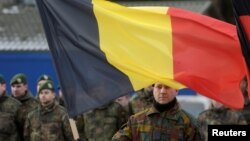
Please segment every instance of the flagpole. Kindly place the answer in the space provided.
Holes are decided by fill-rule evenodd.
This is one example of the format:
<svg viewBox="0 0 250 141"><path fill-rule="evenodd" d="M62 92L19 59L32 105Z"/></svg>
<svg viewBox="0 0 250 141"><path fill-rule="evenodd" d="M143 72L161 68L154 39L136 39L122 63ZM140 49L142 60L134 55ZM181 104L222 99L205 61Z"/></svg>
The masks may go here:
<svg viewBox="0 0 250 141"><path fill-rule="evenodd" d="M77 141L79 138L80 140L79 135L76 125L75 120L71 118L69 118L69 120L71 128L73 135L75 141Z"/></svg>

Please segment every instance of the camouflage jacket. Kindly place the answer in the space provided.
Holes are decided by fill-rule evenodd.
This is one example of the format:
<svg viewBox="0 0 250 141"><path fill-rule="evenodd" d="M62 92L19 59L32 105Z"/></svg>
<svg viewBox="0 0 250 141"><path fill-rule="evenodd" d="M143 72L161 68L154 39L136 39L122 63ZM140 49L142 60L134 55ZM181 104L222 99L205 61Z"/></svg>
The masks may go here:
<svg viewBox="0 0 250 141"><path fill-rule="evenodd" d="M24 96L16 98L15 99L19 100L22 104L17 113L17 117L18 129L21 135L21 141L25 140L23 138L23 133L24 123L29 112L33 110L38 107L39 103L32 95L31 92L28 91Z"/></svg>
<svg viewBox="0 0 250 141"><path fill-rule="evenodd" d="M128 115L125 109L119 104L115 102L113 102L110 104L85 113L81 116L77 118L77 122L76 122L78 129L80 135L82 139L84 139L88 141L110 141L112 137L119 128L124 124L125 124L128 117Z"/></svg>
<svg viewBox="0 0 250 141"><path fill-rule="evenodd" d="M151 107L153 103L153 94L148 92L144 89L138 91L134 94L136 95L133 95L129 101L129 115L132 115L139 112Z"/></svg>
<svg viewBox="0 0 250 141"><path fill-rule="evenodd" d="M25 141L74 141L72 131L69 122L69 118L67 113L65 109L56 102L53 102L53 103L45 107L40 106L28 114L27 118L25 122L24 131L24 137Z"/></svg>
<svg viewBox="0 0 250 141"><path fill-rule="evenodd" d="M9 97L5 92L1 97L0 95L0 141L19 141L20 137L17 128L16 119L17 111L21 105L21 103L13 98Z"/></svg>
<svg viewBox="0 0 250 141"><path fill-rule="evenodd" d="M249 123L250 125L250 104L247 105L246 104L242 110L240 110L240 111L244 117L248 125Z"/></svg>
<svg viewBox="0 0 250 141"><path fill-rule="evenodd" d="M199 114L198 119L201 125L201 129L202 137L203 135L206 141L207 141L208 136L207 133L208 133L207 129L208 125L224 125L235 124L239 124L243 125L247 124L247 123L244 117L240 112L241 111L234 110L227 108L224 107L220 108L212 108L202 112L202 113Z"/></svg>
<svg viewBox="0 0 250 141"><path fill-rule="evenodd" d="M201 135L199 131L199 124L197 120L185 111L180 109L178 102L173 108L167 111L161 112L157 111L153 106L150 108L131 116L128 121L126 125L115 134L112 139L114 141L202 141Z"/></svg>

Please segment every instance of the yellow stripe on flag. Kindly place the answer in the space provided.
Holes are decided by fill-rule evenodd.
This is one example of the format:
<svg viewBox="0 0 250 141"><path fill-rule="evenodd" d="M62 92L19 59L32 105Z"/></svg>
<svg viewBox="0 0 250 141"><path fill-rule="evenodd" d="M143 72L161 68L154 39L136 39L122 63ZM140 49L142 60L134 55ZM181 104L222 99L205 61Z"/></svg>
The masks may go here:
<svg viewBox="0 0 250 141"><path fill-rule="evenodd" d="M168 9L168 7L153 6L145 6L141 7L130 7L128 8L143 10L150 12L152 12L165 15L166 17L166 13Z"/></svg>
<svg viewBox="0 0 250 141"><path fill-rule="evenodd" d="M162 82L176 88L182 88L182 85L173 81L173 67L172 44L172 33L170 17L166 15L167 7L163 8L163 7L151 9L145 7L144 9L132 8L128 8L105 1L94 0L94 12L97 20L99 31L100 48L105 54L110 64L111 64L128 76L135 90L136 90L156 82Z"/></svg>

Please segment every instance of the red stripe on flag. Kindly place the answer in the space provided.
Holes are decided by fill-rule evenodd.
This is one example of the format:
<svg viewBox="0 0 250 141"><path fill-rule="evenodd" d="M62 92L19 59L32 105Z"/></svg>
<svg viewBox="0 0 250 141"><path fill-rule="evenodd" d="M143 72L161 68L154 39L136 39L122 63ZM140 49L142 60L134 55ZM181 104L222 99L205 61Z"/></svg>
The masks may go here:
<svg viewBox="0 0 250 141"><path fill-rule="evenodd" d="M247 37L248 41L250 41L250 16L249 15L245 15L243 16L239 16L240 21L245 31L245 33Z"/></svg>
<svg viewBox="0 0 250 141"><path fill-rule="evenodd" d="M242 108L244 101L239 86L240 81L243 77L245 73L245 68L242 56L235 26L204 16L199 15L186 11L170 8L168 12L171 16L171 20L173 36L173 50L174 72L174 79L180 82L205 96L209 97L223 103L224 104L233 108Z"/></svg>

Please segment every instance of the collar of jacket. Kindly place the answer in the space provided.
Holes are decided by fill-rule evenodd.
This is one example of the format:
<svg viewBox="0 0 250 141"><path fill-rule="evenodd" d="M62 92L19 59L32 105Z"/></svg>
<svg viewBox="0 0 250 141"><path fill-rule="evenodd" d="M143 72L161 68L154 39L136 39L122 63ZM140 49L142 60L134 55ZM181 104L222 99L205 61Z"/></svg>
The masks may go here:
<svg viewBox="0 0 250 141"><path fill-rule="evenodd" d="M41 114L45 114L51 112L55 109L58 104L59 103L55 102L55 99L53 102L45 106L40 105L42 104L39 105L39 109L41 112Z"/></svg>
<svg viewBox="0 0 250 141"><path fill-rule="evenodd" d="M18 100L22 103L25 101L29 100L32 96L31 92L30 91L26 91L25 94L19 97L14 97L12 94L12 97Z"/></svg>
<svg viewBox="0 0 250 141"><path fill-rule="evenodd" d="M1 103L7 99L8 97L6 93L6 91L4 92L3 93L0 97L0 103Z"/></svg>
<svg viewBox="0 0 250 141"><path fill-rule="evenodd" d="M178 120L177 113L178 112L180 111L180 106L178 102L176 102L176 103L172 109L162 112L160 112L153 106L147 111L146 115L150 117L150 116L154 115L158 115L157 114L163 117L174 120Z"/></svg>

